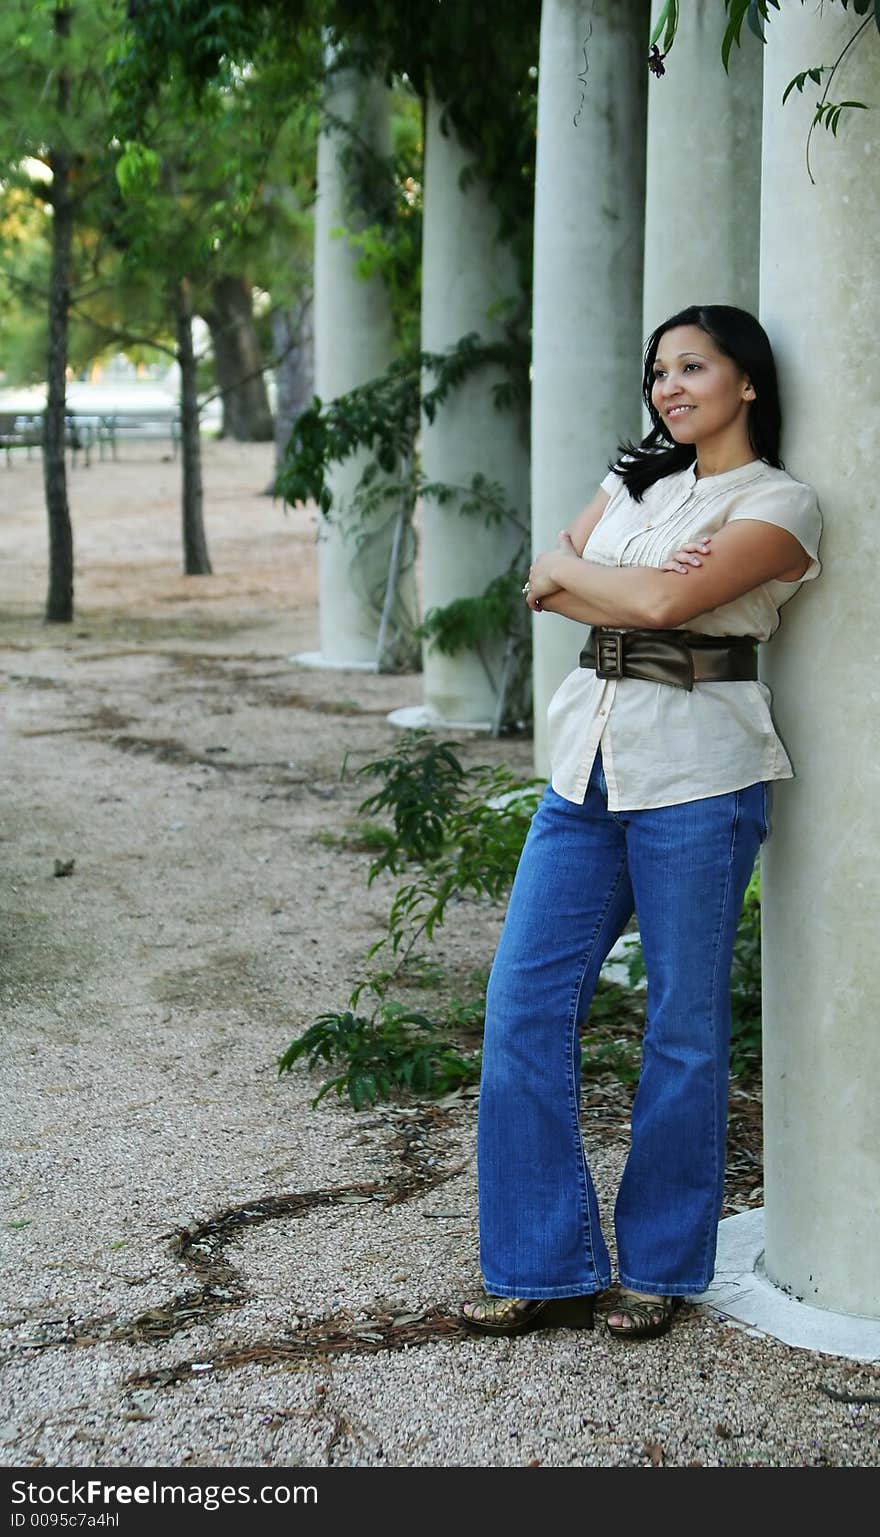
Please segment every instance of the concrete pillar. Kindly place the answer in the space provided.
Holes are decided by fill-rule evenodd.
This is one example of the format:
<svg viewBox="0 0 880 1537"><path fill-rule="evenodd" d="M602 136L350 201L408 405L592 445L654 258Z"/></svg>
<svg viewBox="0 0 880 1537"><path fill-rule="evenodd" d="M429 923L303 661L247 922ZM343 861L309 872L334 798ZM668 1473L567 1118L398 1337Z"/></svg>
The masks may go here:
<svg viewBox="0 0 880 1537"><path fill-rule="evenodd" d="M818 91L813 85L781 106L782 90L798 71L835 59L862 19L849 9L790 6L771 16L765 53L761 313L780 363L785 425L783 451L790 473L816 486L825 519L823 576L782 613L782 637L767 648L766 677L773 689L775 714L798 776L774 792L772 837L765 849L763 871L765 1152L765 1270L777 1287L818 1308L880 1319L880 1138L880 1051L876 1015L880 984L880 684L877 612L878 457L880 453L880 371L876 341L880 293L873 255L880 223L880 47L873 25L850 51L831 89L831 100L860 99L871 109L842 115L836 139L821 126L812 136L813 186L805 169L805 143Z"/></svg>
<svg viewBox="0 0 880 1537"><path fill-rule="evenodd" d="M421 451L425 480L450 484L467 491L477 473L502 486L506 505L518 511L519 521L488 525L478 513L462 513L463 494L446 503L426 494L421 511L423 613L465 597L481 595L493 579L505 571L528 536L528 432L516 411L495 407L491 386L505 377L501 369L482 367L453 390L432 421L423 420ZM443 124L443 104L430 94L426 116L421 338L423 351L443 353L471 332L488 342L504 339L503 319L521 289L513 254L498 238L498 214L480 177L476 154L463 145L450 122ZM494 722L502 677L503 643L488 637L477 650L465 649L445 656L429 641L423 651L424 709L395 711L392 719L399 724L424 723L489 727Z"/></svg>
<svg viewBox="0 0 880 1537"><path fill-rule="evenodd" d="M646 88L649 21L647 0L544 0L541 31L534 262L532 458L532 534L534 552L553 546L558 531L592 498L621 437L640 436L640 385L642 369L642 294ZM585 631L566 619L549 614L536 616L534 624L534 693L535 759L538 772L547 772L546 708L554 689L576 662Z"/></svg>
<svg viewBox="0 0 880 1537"><path fill-rule="evenodd" d="M359 207L356 163L351 165L352 135L379 155L390 154L389 97L382 82L349 70L330 75L325 102L329 118L318 143L318 179L315 215L315 392L326 403L384 372L392 356L392 323L388 294L380 273L365 280L356 273L357 255L346 238L345 229L358 229L366 219ZM385 590L395 531L386 509L370 526L352 510L351 500L369 456L366 449L331 467L328 478L335 504L328 518L322 518L319 529L319 619L320 651L296 658L305 664L375 669ZM414 614L414 587L411 569L396 600Z"/></svg>
<svg viewBox="0 0 880 1537"><path fill-rule="evenodd" d="M651 76L648 86L647 169L643 330L646 338L665 317L694 302L732 304L757 313L761 165L762 45L746 26L742 32L742 48L732 48L729 75L721 64L721 42L728 19L720 0L691 0L681 8L678 31L662 77ZM664 0L652 0L652 26L658 19Z"/></svg>

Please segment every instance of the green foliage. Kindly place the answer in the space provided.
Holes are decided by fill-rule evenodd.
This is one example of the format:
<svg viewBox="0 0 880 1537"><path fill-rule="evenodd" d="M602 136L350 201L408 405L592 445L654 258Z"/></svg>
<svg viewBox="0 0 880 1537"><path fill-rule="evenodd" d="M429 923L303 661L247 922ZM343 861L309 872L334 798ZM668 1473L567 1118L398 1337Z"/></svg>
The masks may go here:
<svg viewBox="0 0 880 1537"><path fill-rule="evenodd" d="M384 850L395 841L393 832L383 824L363 820L349 832L341 834L324 830L319 832L316 839L322 846L343 849L355 852L374 852Z"/></svg>
<svg viewBox="0 0 880 1537"><path fill-rule="evenodd" d="M348 188L348 224L334 233L346 239L356 258L356 272L365 281L380 273L388 295L398 346L403 352L414 352L419 342L422 229L422 168L423 154L421 106L411 89L398 85L392 93L392 155L382 158L360 135L355 124L322 111L323 123L330 123L339 136L339 158Z"/></svg>
<svg viewBox="0 0 880 1537"><path fill-rule="evenodd" d="M722 60L725 70L729 69L730 54L733 46L741 46L741 34L744 20L756 37L764 44L765 40L764 25L769 19L769 8L780 10L779 0L725 0L729 18L722 43Z"/></svg>
<svg viewBox="0 0 880 1537"><path fill-rule="evenodd" d="M444 921L449 904L466 898L496 901L508 893L538 795L538 780L530 787L517 782L505 768L481 765L464 771L452 751L453 743L436 743L428 733L417 732L402 744L387 784L361 807L370 814L385 806L402 825L397 848L386 850L372 863L370 880L384 869L398 871L413 862L417 872L396 891L388 917L387 933L370 948L369 959L390 949L397 962L392 972L365 977L353 991L353 1004L367 988L382 995L423 936L430 941ZM418 784L426 777L438 784L440 797L436 805L417 806ZM383 772L371 763L362 772Z"/></svg>
<svg viewBox="0 0 880 1537"><path fill-rule="evenodd" d="M812 84L821 85L823 76L827 77L822 94L815 106L814 114L807 137L805 151L807 172L812 182L816 181L812 172L811 157L811 146L814 130L820 126L831 132L833 137L837 137L841 117L846 112L867 109L867 103L853 99L848 99L835 103L829 99L828 93L843 59L869 25L869 16L850 37L832 64L811 67L797 74L787 85L782 98L784 104L794 90L803 95L808 79ZM853 0L853 9L858 14L864 15L873 8L874 18L880 31L880 0ZM850 0L838 0L844 9L848 8Z"/></svg>
<svg viewBox="0 0 880 1537"><path fill-rule="evenodd" d="M485 643L495 638L504 638L511 634L512 620L522 609L520 580L525 558L525 545L517 555L508 570L492 580L479 596L458 598L444 607L429 609L419 629L420 635L434 644L442 654L451 655L468 648L479 652Z"/></svg>
<svg viewBox="0 0 880 1537"><path fill-rule="evenodd" d="M506 369L507 378L492 387L497 405L507 404L511 397L521 406L528 400L528 357L524 346L515 342L484 343L472 332L441 354L412 350L392 361L385 373L326 404L316 397L311 407L297 418L274 491L290 504L313 500L325 515L333 510L333 498L327 477L330 464L343 461L361 448L369 449L373 461L367 468L361 489L368 490L379 472L392 476L404 467L409 477L398 489L412 500L427 487L418 477L413 451L422 413L432 422L440 405L462 381L489 365ZM469 492L486 502L488 483L479 477ZM441 487L429 487L435 494Z"/></svg>
<svg viewBox="0 0 880 1537"><path fill-rule="evenodd" d="M411 731L402 735L394 751L385 757L370 761L357 772L360 778L380 778L382 788L361 803L358 813L371 816L378 812L391 813L394 836L370 867L369 884L385 869L397 873L409 862L426 863L438 857L447 838L448 822L462 800L467 773L452 749L458 744L437 740L427 731Z"/></svg>
<svg viewBox="0 0 880 1537"><path fill-rule="evenodd" d="M644 1017L643 999L640 994L604 978L600 978L592 998L589 1015L581 1030L581 1072L583 1077L597 1078L610 1074L622 1083L635 1084L639 1078Z"/></svg>
<svg viewBox="0 0 880 1537"><path fill-rule="evenodd" d="M75 221L69 301L71 366L78 371L103 354L123 348L139 360L149 346L174 354L175 314L168 295L175 279L186 276L201 306L218 276L243 273L281 302L291 302L311 278L311 229L305 207L313 198L317 110L307 104L317 91L315 61L320 36L297 38L297 49L311 61L299 74L266 61L242 71L226 62L198 104L165 74L141 92L126 44L126 8L117 0L90 0L89 6L69 6L69 36L60 40L54 30L55 0L9 0L0 17L0 254L9 290L0 298L3 364L15 382L45 378L51 219L23 221L9 214L16 193L41 214L51 205L53 182L38 175L58 145L72 158L70 186ZM58 81L69 80L70 109L61 112ZM224 8L212 7L215 30Z"/></svg>
<svg viewBox="0 0 880 1537"><path fill-rule="evenodd" d="M771 11L781 11L781 0L723 0L728 17L722 41L721 56L725 70L729 69L730 56L734 46L741 46L744 23L762 43L766 43L766 25L771 19ZM833 76L845 54L873 19L876 29L880 33L880 0L828 0L833 4L839 4L842 10L852 10L855 14L866 18L849 40L833 65L811 67L794 77L785 90L783 103L794 88L801 92L808 77L818 84L823 73ZM663 32L663 57L672 47L680 22L680 6L677 0L666 0L651 36L650 43L655 44ZM864 103L847 101L838 104L840 108L865 107ZM839 114L834 124L824 123L835 132ZM832 106L832 117L838 110Z"/></svg>
<svg viewBox="0 0 880 1537"><path fill-rule="evenodd" d="M444 1040L439 1025L424 1014L408 1012L395 1004L385 1001L368 1017L348 1012L323 1014L299 1037L294 1040L279 1060L279 1075L289 1071L303 1057L311 1069L321 1062L329 1064L344 1062L343 1069L325 1081L312 1101L313 1108L331 1090L341 1097L346 1092L355 1111L403 1091L436 1095L475 1081L480 1073L478 1056L464 1057Z"/></svg>
<svg viewBox="0 0 880 1537"><path fill-rule="evenodd" d="M342 462L363 446L370 449L376 469L390 476L409 463L419 419L419 355L409 354L393 361L384 374L326 405L318 398L296 421L275 486L275 493L291 504L314 501L326 516L333 510L333 495L327 478L331 462ZM368 487L375 479L375 470L368 481Z"/></svg>
<svg viewBox="0 0 880 1537"><path fill-rule="evenodd" d="M398 889L391 904L386 935L370 948L369 960L389 948L395 959L392 969L371 974L358 983L352 996L353 1005L366 989L383 996L423 937L430 940L443 922L450 902L467 898L497 901L509 891L542 780L523 785L503 767L479 765L466 770L456 755L454 742L437 741L428 731L404 732L393 754L365 765L358 775L382 779L381 789L361 803L360 814L391 813L394 839L370 864L369 883L382 872L400 873L415 867L415 875Z"/></svg>
<svg viewBox="0 0 880 1537"><path fill-rule="evenodd" d="M474 157L499 211L501 238L511 243L517 255L525 289L530 287L540 0L413 0L298 0L225 0L212 4L199 0L129 0L134 21L129 67L143 97L171 73L178 70L197 94L232 60L243 65L269 53L279 61L292 56L291 68L296 68L297 38L322 27L342 66L351 65L396 81L406 79L424 100L430 81L450 121Z"/></svg>
<svg viewBox="0 0 880 1537"><path fill-rule="evenodd" d="M159 181L161 162L159 155L154 151L134 140L127 140L123 147L123 152L115 166L115 173L122 195L126 198L135 197L156 187Z"/></svg>
<svg viewBox="0 0 880 1537"><path fill-rule="evenodd" d="M655 45L663 34L662 51L664 55L668 52L674 41L679 19L679 7L678 0L667 0L657 18L656 23L649 40L650 45Z"/></svg>
<svg viewBox="0 0 880 1537"><path fill-rule="evenodd" d="M808 80L817 85L821 85L823 76L827 77L823 93L816 105L805 146L806 167L810 180L814 183L810 155L812 136L815 128L822 126L836 138L843 113L867 109L867 103L852 98L833 103L827 95L843 59L873 21L880 33L880 0L828 0L866 19L856 28L831 65L815 65L800 72L786 86L782 99L784 104L795 90L802 95ZM728 72L733 46L740 46L744 22L763 44L767 42L765 26L771 19L771 11L781 11L780 0L724 0L728 18L722 41L721 56L724 69ZM680 7L677 0L666 0L651 37L653 57L648 65L655 73L664 74L662 60L672 47L680 21ZM655 44L663 33L663 53L659 54Z"/></svg>
<svg viewBox="0 0 880 1537"><path fill-rule="evenodd" d="M443 922L450 903L465 900L499 900L509 891L538 792L538 781L523 786L504 769L481 765L466 770L454 750L457 744L435 740L429 732L405 732L391 754L363 765L358 777L381 779L381 788L361 802L360 815L371 818L381 812L390 817L389 839L370 864L370 883L382 873L413 872L393 897L385 935L368 951L369 962L391 951L390 966L374 966L354 987L347 1010L322 1015L286 1050L279 1067L284 1072L304 1056L309 1063L345 1061L346 1068L323 1084L318 1099L326 1092L348 1093L355 1108L401 1090L435 1094L477 1080L480 1056L476 1048L460 1049L455 1038L482 1029L485 975L473 978L478 996L452 1000L435 1016L412 1012L387 997L391 986L437 985L441 975L415 947L423 937L430 940ZM371 993L376 1001L372 1014L357 1012L362 994Z"/></svg>

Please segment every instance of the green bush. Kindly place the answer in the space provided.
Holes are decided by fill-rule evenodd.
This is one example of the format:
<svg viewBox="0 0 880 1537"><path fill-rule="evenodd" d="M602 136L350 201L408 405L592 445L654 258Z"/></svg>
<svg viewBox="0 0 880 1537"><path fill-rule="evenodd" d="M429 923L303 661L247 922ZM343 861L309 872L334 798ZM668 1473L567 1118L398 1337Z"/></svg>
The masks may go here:
<svg viewBox="0 0 880 1537"><path fill-rule="evenodd" d="M313 1108L332 1089L341 1097L346 1092L356 1111L401 1091L438 1095L479 1078L479 1054L465 1058L442 1035L442 1026L425 1015L407 1012L394 1003L383 1003L370 1017L356 1016L351 1012L322 1014L302 1035L293 1041L279 1061L279 1073L287 1072L303 1057L311 1069L320 1062L345 1064L343 1070L325 1081L312 1102Z"/></svg>

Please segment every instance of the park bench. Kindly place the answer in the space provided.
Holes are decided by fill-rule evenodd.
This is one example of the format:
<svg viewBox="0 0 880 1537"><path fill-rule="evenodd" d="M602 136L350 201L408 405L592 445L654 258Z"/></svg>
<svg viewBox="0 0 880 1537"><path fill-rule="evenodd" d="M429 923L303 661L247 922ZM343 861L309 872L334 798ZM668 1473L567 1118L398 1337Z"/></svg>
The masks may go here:
<svg viewBox="0 0 880 1537"><path fill-rule="evenodd" d="M13 448L24 448L29 459L34 448L41 448L43 440L43 414L0 413L0 447L5 452L7 467L11 466ZM74 464L78 453L83 452L86 466L90 465L90 450L95 437L95 428L89 420L77 418L74 413L67 413L65 419L65 446L71 450Z"/></svg>
<svg viewBox="0 0 880 1537"><path fill-rule="evenodd" d="M103 414L95 418L95 436L100 458L104 458L105 450L109 447L112 458L117 459L117 446L120 439L135 440L139 438L166 436L170 437L174 457L176 457L181 433L179 408L170 402L168 407L152 406L141 412L125 411Z"/></svg>

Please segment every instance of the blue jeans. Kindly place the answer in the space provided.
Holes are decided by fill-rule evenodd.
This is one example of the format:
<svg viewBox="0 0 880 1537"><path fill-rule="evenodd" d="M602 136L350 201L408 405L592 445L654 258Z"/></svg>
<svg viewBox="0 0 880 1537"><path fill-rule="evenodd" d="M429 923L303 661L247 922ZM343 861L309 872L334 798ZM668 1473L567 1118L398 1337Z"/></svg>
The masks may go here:
<svg viewBox="0 0 880 1537"><path fill-rule="evenodd" d="M640 1079L632 1111L631 1143L614 1210L620 1283L636 1291L667 1295L699 1294L713 1274L724 1178L730 1021L729 983L734 940L744 894L766 826L765 785L656 809L609 812L601 754L597 754L583 805L572 804L548 787L525 842L489 983L478 1127L481 1269L488 1294L548 1299L596 1292L610 1284L610 1261L579 1127L580 1059L578 1025L586 1016L603 961L636 910L647 975L647 1015Z"/></svg>

